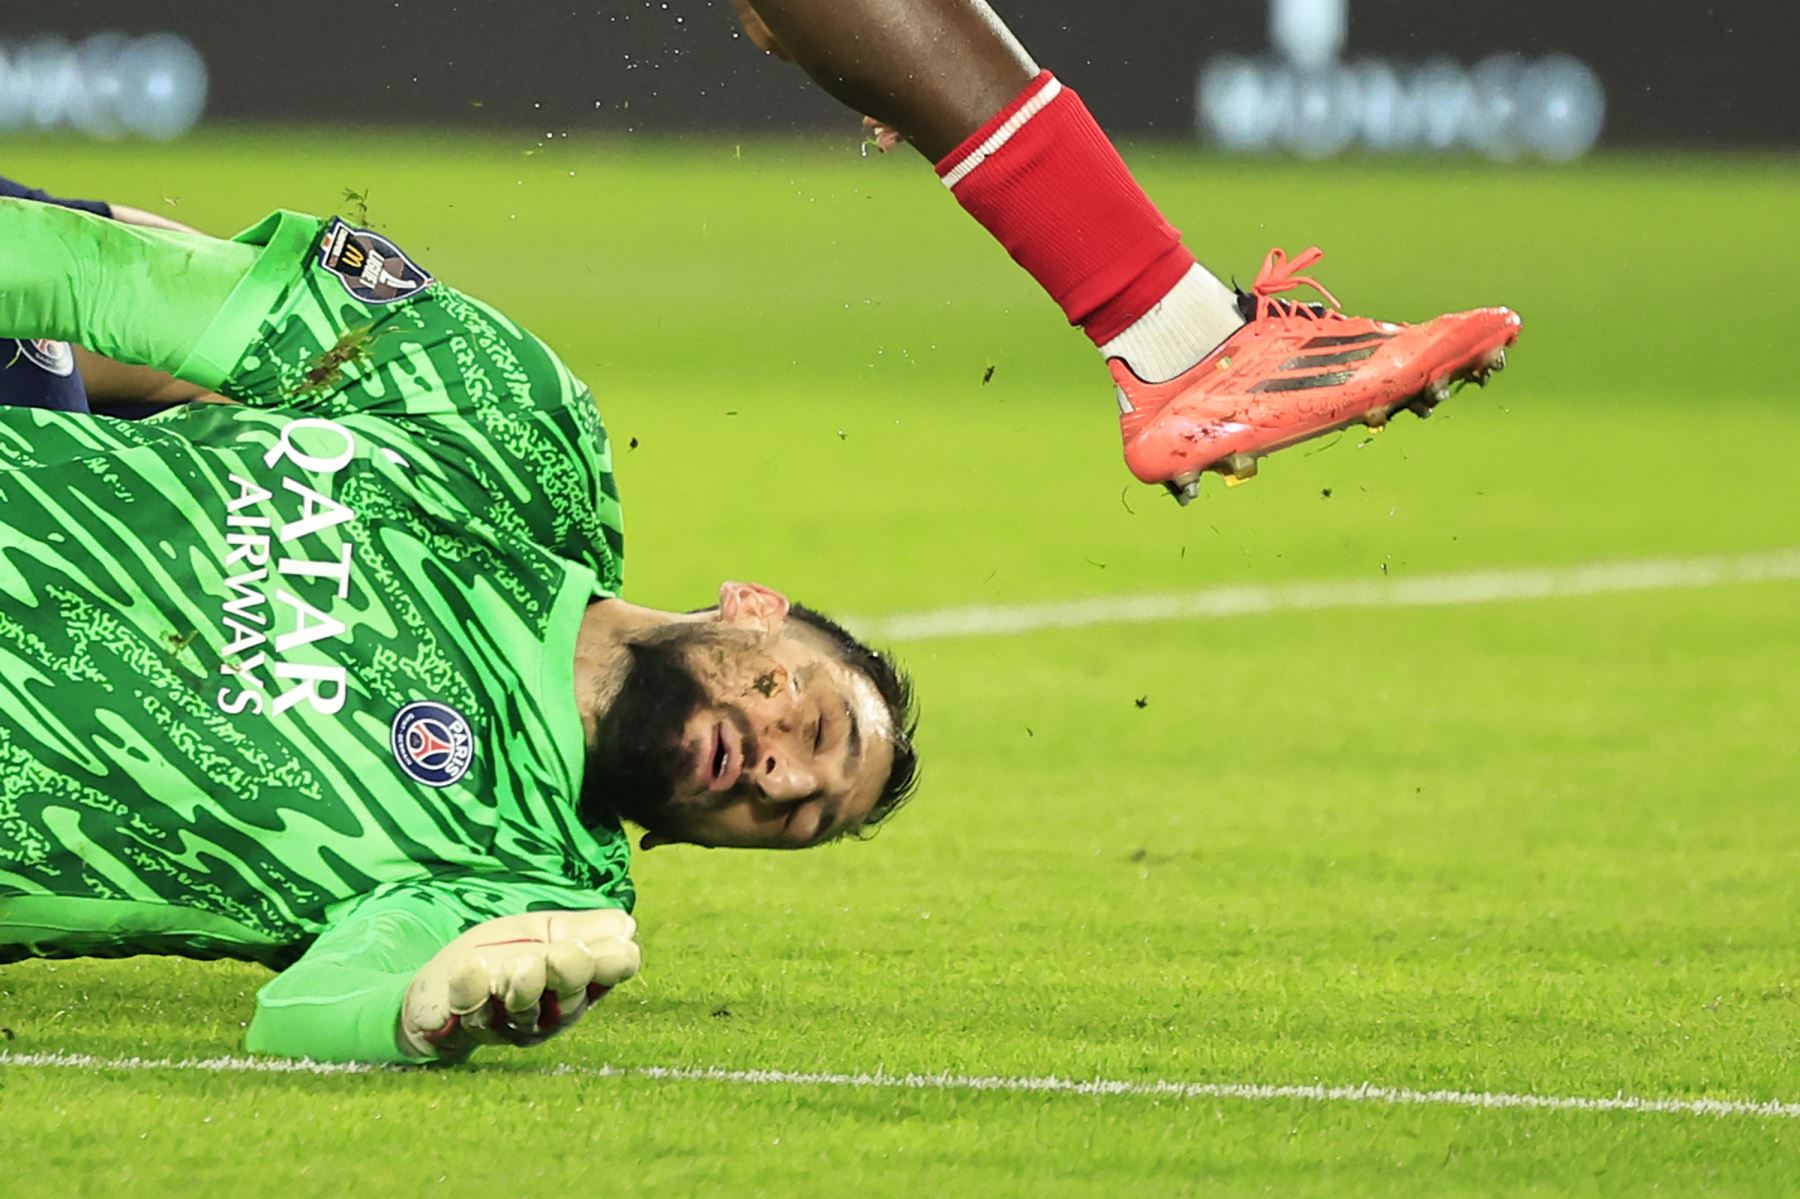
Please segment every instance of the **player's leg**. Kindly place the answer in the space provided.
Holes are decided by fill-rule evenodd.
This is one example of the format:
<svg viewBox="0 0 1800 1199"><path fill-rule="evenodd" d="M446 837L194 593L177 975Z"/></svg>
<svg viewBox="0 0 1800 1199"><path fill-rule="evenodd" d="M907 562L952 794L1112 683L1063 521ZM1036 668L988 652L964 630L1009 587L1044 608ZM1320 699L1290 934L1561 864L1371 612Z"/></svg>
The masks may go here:
<svg viewBox="0 0 1800 1199"><path fill-rule="evenodd" d="M1039 67L982 0L751 0L788 55L836 98L902 133L935 164L957 198L1095 341L1148 377L1166 380L1190 366L1244 323L1233 291L1203 269L1140 187L1078 96ZM1139 329L1132 328L1160 305L1158 319Z"/></svg>
<svg viewBox="0 0 1800 1199"><path fill-rule="evenodd" d="M1039 69L991 9L979 0L949 0L925 3L889 0L750 0L756 12L778 38L781 50L843 104L904 131L913 144L933 161L943 158L1032 81Z"/></svg>
<svg viewBox="0 0 1800 1199"><path fill-rule="evenodd" d="M1203 469L1247 478L1260 454L1362 419L1377 425L1397 406L1428 412L1450 382L1491 371L1517 333L1517 316L1494 308L1414 327L1333 317L1331 327L1317 327L1325 311L1269 298L1310 281L1296 272L1314 259L1271 254L1250 296L1240 296L1201 267L1134 179L1079 97L1036 66L983 0L744 0L788 55L835 97L906 134L932 161L960 203L992 233L1102 350L1117 384L1127 461L1141 480L1167 483L1185 502Z"/></svg>
<svg viewBox="0 0 1800 1199"><path fill-rule="evenodd" d="M177 373L257 260L257 248L230 241L126 225L84 212L28 201L0 197L0 333L0 337L47 338L72 342L120 361Z"/></svg>

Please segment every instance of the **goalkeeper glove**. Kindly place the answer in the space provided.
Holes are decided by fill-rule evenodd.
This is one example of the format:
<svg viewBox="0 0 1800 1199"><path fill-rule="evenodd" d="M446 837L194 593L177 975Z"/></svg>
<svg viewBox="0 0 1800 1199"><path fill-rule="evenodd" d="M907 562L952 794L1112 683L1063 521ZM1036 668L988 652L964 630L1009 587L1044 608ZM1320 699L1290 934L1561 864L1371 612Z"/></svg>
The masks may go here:
<svg viewBox="0 0 1800 1199"><path fill-rule="evenodd" d="M459 1060L479 1045L503 1042L520 1046L538 1044L573 1024L594 1001L637 973L641 963L634 919L621 910L543 911L498 918L475 926L445 946L417 972L404 997L397 1033L398 1046L411 1057Z"/></svg>

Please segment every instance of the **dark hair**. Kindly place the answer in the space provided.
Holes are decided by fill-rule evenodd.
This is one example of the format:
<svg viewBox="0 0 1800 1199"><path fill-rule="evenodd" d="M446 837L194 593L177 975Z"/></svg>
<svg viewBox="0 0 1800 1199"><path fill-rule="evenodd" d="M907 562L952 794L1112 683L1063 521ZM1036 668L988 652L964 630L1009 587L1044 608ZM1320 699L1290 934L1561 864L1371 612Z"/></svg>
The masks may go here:
<svg viewBox="0 0 1800 1199"><path fill-rule="evenodd" d="M862 824L848 834L860 838L868 836L911 798L918 781L919 766L914 738L919 717L911 680L890 655L867 646L835 621L798 603L791 605L789 616L823 635L845 664L861 673L871 682L888 710L893 730L893 761L879 797Z"/></svg>

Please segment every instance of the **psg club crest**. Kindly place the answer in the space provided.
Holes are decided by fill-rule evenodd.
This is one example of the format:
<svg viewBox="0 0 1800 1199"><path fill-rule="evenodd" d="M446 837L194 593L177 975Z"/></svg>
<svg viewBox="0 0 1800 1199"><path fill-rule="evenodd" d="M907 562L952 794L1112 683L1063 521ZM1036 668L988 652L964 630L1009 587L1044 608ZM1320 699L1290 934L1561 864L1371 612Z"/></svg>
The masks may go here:
<svg viewBox="0 0 1800 1199"><path fill-rule="evenodd" d="M41 338L37 339L20 339L17 343L20 354L28 361L49 373L61 377L69 377L74 373L76 365L70 346L64 342Z"/></svg>
<svg viewBox="0 0 1800 1199"><path fill-rule="evenodd" d="M403 772L416 781L431 787L448 787L462 778L468 771L474 755L474 738L468 723L460 713L445 705L428 701L410 703L398 713L393 723L391 740L394 755Z"/></svg>
<svg viewBox="0 0 1800 1199"><path fill-rule="evenodd" d="M337 275L350 295L367 304L376 305L392 303L411 297L432 281L432 277L385 237L371 231L353 228L340 218L335 218L325 230L320 243L319 265Z"/></svg>

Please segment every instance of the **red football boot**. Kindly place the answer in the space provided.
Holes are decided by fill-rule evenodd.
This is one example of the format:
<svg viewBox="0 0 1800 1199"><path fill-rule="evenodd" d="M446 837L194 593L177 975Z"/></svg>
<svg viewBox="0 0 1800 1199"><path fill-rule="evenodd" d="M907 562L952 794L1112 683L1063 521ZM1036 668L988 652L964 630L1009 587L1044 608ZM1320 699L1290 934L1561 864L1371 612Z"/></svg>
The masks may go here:
<svg viewBox="0 0 1800 1199"><path fill-rule="evenodd" d="M1245 302L1247 323L1188 372L1164 383L1145 383L1119 358L1108 363L1118 387L1126 462L1140 481L1165 484L1183 505L1195 498L1201 473L1216 470L1232 485L1254 476L1262 455L1357 423L1379 432L1393 412L1404 407L1423 417L1450 394L1451 385L1469 380L1481 384L1505 363L1505 351L1520 335L1521 317L1504 307L1449 314L1416 326L1346 316L1331 293L1301 272L1323 257L1315 246L1290 262L1279 247L1270 251ZM1303 285L1313 288L1332 305L1301 304L1273 297Z"/></svg>

